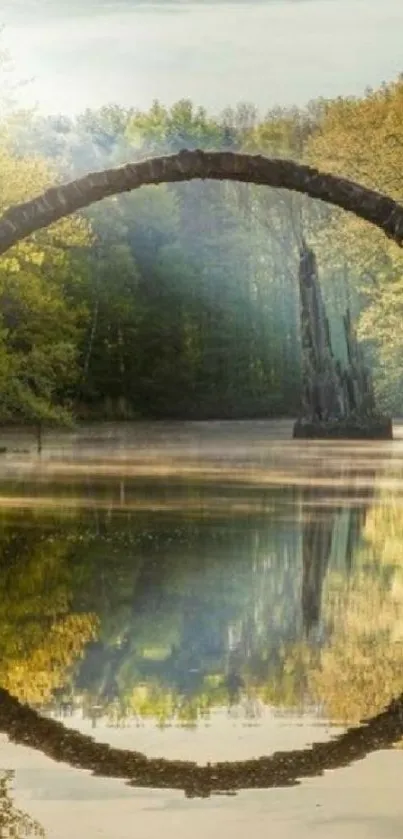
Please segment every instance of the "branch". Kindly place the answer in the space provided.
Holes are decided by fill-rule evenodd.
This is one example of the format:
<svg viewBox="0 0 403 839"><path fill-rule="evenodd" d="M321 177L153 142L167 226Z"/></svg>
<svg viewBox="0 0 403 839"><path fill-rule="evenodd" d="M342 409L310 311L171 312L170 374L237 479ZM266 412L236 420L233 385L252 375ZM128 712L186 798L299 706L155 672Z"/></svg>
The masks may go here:
<svg viewBox="0 0 403 839"><path fill-rule="evenodd" d="M315 169L289 160L271 159L258 155L239 154L231 152L184 151L174 155L152 158L117 168L89 174L70 183L49 189L43 194L27 202L8 209L0 220L0 254L28 235L104 198L133 190L145 185L201 179L232 180L294 191L331 204L350 212L378 227L399 245L403 245L403 207L387 196L341 177L322 173Z"/></svg>

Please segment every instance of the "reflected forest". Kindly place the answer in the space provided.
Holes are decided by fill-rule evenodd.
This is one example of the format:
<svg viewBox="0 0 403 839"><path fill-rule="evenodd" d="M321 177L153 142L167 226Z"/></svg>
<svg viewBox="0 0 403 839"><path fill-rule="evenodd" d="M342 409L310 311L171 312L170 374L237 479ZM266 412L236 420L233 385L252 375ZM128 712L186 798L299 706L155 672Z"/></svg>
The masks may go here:
<svg viewBox="0 0 403 839"><path fill-rule="evenodd" d="M272 706L280 712L313 713L338 723L351 724L382 710L392 697L400 695L403 654L403 566L396 558L396 548L402 541L399 510L366 500L346 505L340 495L330 509L323 509L317 489L305 490L259 491L253 510L241 515L239 511L217 514L126 512L99 510L55 515L50 512L2 512L0 538L0 567L2 598L0 617L0 684L18 699L45 713L66 721L78 711L96 727L99 719L109 726L144 725L147 719L161 727L208 725L214 710L226 708L226 713L250 725L258 724L265 707ZM290 518L290 505L299 511Z"/></svg>

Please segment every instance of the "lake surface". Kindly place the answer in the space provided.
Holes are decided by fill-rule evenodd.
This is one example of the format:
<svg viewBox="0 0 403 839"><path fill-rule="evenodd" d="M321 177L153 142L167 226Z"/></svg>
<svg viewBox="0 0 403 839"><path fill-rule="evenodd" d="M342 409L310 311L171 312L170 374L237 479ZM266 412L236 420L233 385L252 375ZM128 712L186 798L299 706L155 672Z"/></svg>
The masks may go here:
<svg viewBox="0 0 403 839"><path fill-rule="evenodd" d="M291 422L279 422L163 423L91 426L71 435L47 434L41 458L28 434L1 434L7 448L0 465L0 824L28 828L42 825L48 836L133 836L133 822L140 837L203 835L241 837L248 826L263 832L270 823L278 836L312 835L401 836L403 822L401 794L403 725L403 426L396 425L393 443L304 443L290 440Z"/></svg>
<svg viewBox="0 0 403 839"><path fill-rule="evenodd" d="M403 70L401 40L403 28L403 4L398 0L269 0L265 2L140 3L126 0L120 2L36 0L6 0L2 4L1 21L6 26L2 41L11 51L17 77L33 81L20 91L21 102L31 105L36 102L43 111L76 113L86 107L98 107L110 102L147 109L155 98L168 105L187 97L216 113L227 106L243 101L252 102L263 112L276 105L303 105L313 98L363 94L367 86L377 86L396 77Z"/></svg>

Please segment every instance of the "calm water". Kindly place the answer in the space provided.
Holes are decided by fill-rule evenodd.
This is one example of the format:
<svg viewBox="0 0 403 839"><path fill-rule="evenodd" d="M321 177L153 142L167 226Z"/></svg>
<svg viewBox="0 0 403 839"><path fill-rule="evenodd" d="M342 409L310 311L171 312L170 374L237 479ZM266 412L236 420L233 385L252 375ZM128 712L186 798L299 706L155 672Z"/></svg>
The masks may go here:
<svg viewBox="0 0 403 839"><path fill-rule="evenodd" d="M263 112L274 105L302 105L312 98L363 93L367 85L378 86L382 81L394 79L403 69L401 39L403 28L403 4L398 0L269 0L265 2L138 3L128 0L118 2L45 0L2 0L1 22L7 24L2 42L11 49L17 76L34 81L21 91L22 100L31 105L36 102L46 111L73 112L111 102L147 108L155 97L168 105L186 96L215 112L241 101L254 102Z"/></svg>
<svg viewBox="0 0 403 839"><path fill-rule="evenodd" d="M131 836L134 818L147 838L163 831L176 835L243 835L248 824L262 830L273 819L279 836L324 835L400 836L403 825L401 794L403 723L403 428L397 427L394 443L335 444L291 442L289 422L102 425L68 436L48 435L41 459L28 435L2 435L7 448L0 465L0 747L1 751L0 824L22 826L22 813L42 824L48 836Z"/></svg>

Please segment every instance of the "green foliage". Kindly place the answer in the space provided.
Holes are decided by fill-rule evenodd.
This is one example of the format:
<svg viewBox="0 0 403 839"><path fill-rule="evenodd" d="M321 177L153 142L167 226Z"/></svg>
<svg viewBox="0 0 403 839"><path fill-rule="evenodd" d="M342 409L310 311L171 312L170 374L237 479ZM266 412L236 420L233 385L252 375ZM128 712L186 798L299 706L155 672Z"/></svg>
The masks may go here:
<svg viewBox="0 0 403 839"><path fill-rule="evenodd" d="M57 289L68 309L57 318L64 331L70 326L70 334L47 356L60 364L53 377L50 369L36 379L34 388L50 386L43 394L46 404L59 405L62 393L72 400L78 416L196 418L265 416L297 410L299 366L296 285L288 275L285 295L281 249L273 259L271 247L260 221L245 220L242 202L231 184L193 183L146 189L90 207L85 214L92 236L82 219L74 219L83 235L79 243L75 230L66 228L64 277ZM156 102L148 112L125 111L114 106L84 113L75 120L33 117L22 120L16 115L8 124L7 149L21 165L47 158L56 178L71 178L78 173L153 154L170 153L183 147L228 148L240 147L255 118L254 110L245 106L214 119L185 99L168 109ZM40 265L37 272L46 284L50 274ZM13 404L23 396L10 394L10 416L14 413ZM39 412L40 404L24 408L26 414ZM49 247L44 233L36 236L44 242L43 251ZM51 382L59 382L59 387L52 391ZM65 352L64 371L59 368ZM39 367L43 353L35 360Z"/></svg>
<svg viewBox="0 0 403 839"><path fill-rule="evenodd" d="M353 572L347 580L341 573L331 573L328 578L324 598L325 616L332 628L328 645L323 649L316 665L310 668L309 681L312 692L323 705L328 716L338 722L353 724L381 712L392 699L401 695L402 687L401 675L403 660L403 565L401 559L403 532L400 507L388 493L381 493L376 504L368 512L363 533L364 539L361 549L356 555Z"/></svg>
<svg viewBox="0 0 403 839"><path fill-rule="evenodd" d="M0 260L0 422L16 421L37 423L69 421L68 399L78 375L77 358L77 345L80 332L80 307L75 309L70 305L71 289L79 284L79 267L69 251L86 245L89 240L87 226L82 220L69 219L15 247ZM54 175L46 162L38 157L20 159L3 144L0 148L0 169L2 174L0 192L0 208L4 209L14 202L21 201L42 190L52 182Z"/></svg>
<svg viewBox="0 0 403 839"><path fill-rule="evenodd" d="M322 264L333 266L339 284L344 274L348 274L349 293L358 321L359 335L365 342L370 360L374 369L378 394L381 404L390 411L401 412L403 408L402 393L402 362L403 334L401 328L403 258L399 249L363 222L347 214L332 210L323 226L317 231L318 251ZM399 201L403 200L403 180L399 161L403 142L402 104L403 100L403 81L400 77L396 82L385 85L361 98L339 99L326 103L319 129L310 141L308 151L309 159L323 169L347 176L387 194Z"/></svg>
<svg viewBox="0 0 403 839"><path fill-rule="evenodd" d="M236 183L196 182L153 187L107 200L19 245L0 262L0 420L66 421L73 411L82 417L229 418L295 414L299 406L299 309L297 275L299 246L303 235L316 250L335 352L343 345L342 316L348 305L358 321L358 329L375 372L378 395L385 407L400 411L403 351L398 329L401 300L401 257L394 246L360 221L298 195ZM315 102L305 109L273 109L261 120L252 105L241 105L214 118L185 99L168 108L156 101L147 112L108 105L96 111L89 109L75 119L11 112L2 121L0 135L0 210L39 191L51 182L148 156L177 152L180 148L235 149L306 160L377 187L399 198L402 190L400 168L402 80L360 98Z"/></svg>

